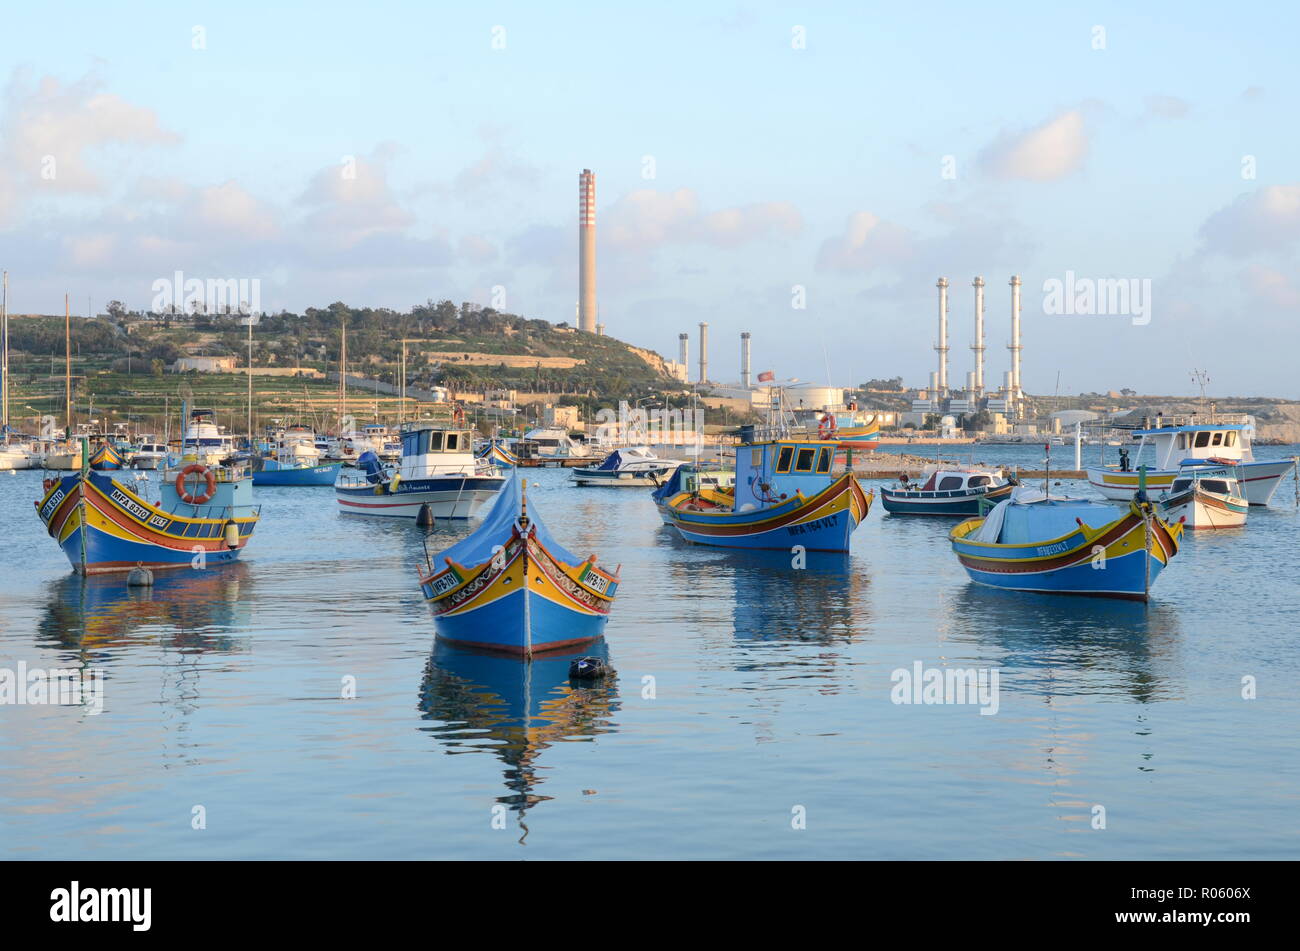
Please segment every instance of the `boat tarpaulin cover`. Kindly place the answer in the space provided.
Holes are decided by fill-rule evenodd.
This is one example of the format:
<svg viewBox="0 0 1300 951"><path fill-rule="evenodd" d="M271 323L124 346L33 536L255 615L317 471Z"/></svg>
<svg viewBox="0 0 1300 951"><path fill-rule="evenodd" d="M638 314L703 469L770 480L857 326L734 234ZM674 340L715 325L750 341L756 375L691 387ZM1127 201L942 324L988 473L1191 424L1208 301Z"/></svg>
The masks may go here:
<svg viewBox="0 0 1300 951"><path fill-rule="evenodd" d="M435 566L444 564L443 558L450 558L455 562L467 566L481 564L493 558L493 547L506 544L510 537L512 528L519 515L523 504L524 480L513 469L496 495L491 507L478 527L468 536L439 554L435 560ZM560 545L542 522L535 507L530 505L528 511L529 521L535 526L538 540L552 555L569 564L578 564L582 560Z"/></svg>

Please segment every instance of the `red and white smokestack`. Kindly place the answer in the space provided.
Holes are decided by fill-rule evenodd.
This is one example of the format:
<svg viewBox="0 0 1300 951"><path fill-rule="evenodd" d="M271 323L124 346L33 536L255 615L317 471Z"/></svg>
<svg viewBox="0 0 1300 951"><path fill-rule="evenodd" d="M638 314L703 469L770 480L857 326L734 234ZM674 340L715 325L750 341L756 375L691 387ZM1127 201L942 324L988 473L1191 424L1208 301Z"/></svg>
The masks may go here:
<svg viewBox="0 0 1300 951"><path fill-rule="evenodd" d="M750 388L751 366L751 334L748 332L742 332L740 336L741 340L741 385L746 388Z"/></svg>
<svg viewBox="0 0 1300 951"><path fill-rule="evenodd" d="M584 169L580 175L579 186L579 304L578 323L580 331L596 332L597 309L595 243L595 175L588 169Z"/></svg>
<svg viewBox="0 0 1300 951"><path fill-rule="evenodd" d="M708 322L699 322L700 344L699 369L699 383L707 382L708 378Z"/></svg>
<svg viewBox="0 0 1300 951"><path fill-rule="evenodd" d="M939 356L938 369L938 379L937 383L940 397L946 396L948 391L947 368L948 343L947 336L947 293L948 283L945 277L940 277L936 285L939 290L939 320L938 343L935 348Z"/></svg>
<svg viewBox="0 0 1300 951"><path fill-rule="evenodd" d="M984 389L984 354L985 350L984 329L984 289L985 283L981 277L977 276L972 283L975 290L975 323L974 342L971 348L974 354L974 391L977 395L982 393Z"/></svg>

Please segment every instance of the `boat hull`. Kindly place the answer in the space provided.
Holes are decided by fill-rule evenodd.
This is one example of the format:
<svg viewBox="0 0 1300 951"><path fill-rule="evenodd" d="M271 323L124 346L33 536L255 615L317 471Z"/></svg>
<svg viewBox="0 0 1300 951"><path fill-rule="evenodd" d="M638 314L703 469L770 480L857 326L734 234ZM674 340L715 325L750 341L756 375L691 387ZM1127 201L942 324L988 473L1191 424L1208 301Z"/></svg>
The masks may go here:
<svg viewBox="0 0 1300 951"><path fill-rule="evenodd" d="M1197 530L1236 528L1246 524L1248 513L1248 504L1244 499L1227 497L1192 488L1160 502L1162 517L1169 521L1182 521L1185 528Z"/></svg>
<svg viewBox="0 0 1300 951"><path fill-rule="evenodd" d="M402 481L395 493L377 485L335 485L336 498L343 513L383 517L416 518L424 504L428 504L433 516L438 519L467 519L475 516L483 506L491 502L504 480L500 477L476 476L448 476Z"/></svg>
<svg viewBox="0 0 1300 951"><path fill-rule="evenodd" d="M727 548L787 550L799 545L807 551L848 551L852 533L869 510L873 495L865 494L854 476L846 473L821 492L806 498L800 494L769 508L738 512L705 512L689 511L684 507L690 498L684 494L669 503L669 515L682 538L688 542Z"/></svg>
<svg viewBox="0 0 1300 951"><path fill-rule="evenodd" d="M981 515L981 502L996 503L1009 496L1014 486L1009 484L986 491L975 490L935 491L900 491L882 487L880 491L881 503L888 513L898 515L924 515L956 517L970 517Z"/></svg>
<svg viewBox="0 0 1300 951"><path fill-rule="evenodd" d="M659 485L671 472L673 467L666 467L650 471L621 472L617 471L602 472L598 470L575 468L572 473L571 478L574 483L581 486L638 487L651 487Z"/></svg>
<svg viewBox="0 0 1300 951"><path fill-rule="evenodd" d="M77 572L95 574L127 571L138 566L159 569L194 567L201 568L236 560L251 537L259 516L256 512L207 512L217 517L193 517L166 511L136 495L131 489L113 481L110 476L92 472L84 478L79 474L55 479L43 498L36 503L38 514ZM227 524L235 524L239 539L233 547L227 541Z"/></svg>
<svg viewBox="0 0 1300 951"><path fill-rule="evenodd" d="M471 569L450 563L448 569L421 579L421 589L434 608L436 637L453 644L521 656L579 648L603 637L617 582L585 562L573 569L558 562L530 535L525 539L516 532L494 560ZM598 594L585 583L589 571L604 584L605 594Z"/></svg>
<svg viewBox="0 0 1300 951"><path fill-rule="evenodd" d="M333 486L343 463L338 462L323 465L303 467L283 467L272 469L265 469L252 473L253 486Z"/></svg>
<svg viewBox="0 0 1300 951"><path fill-rule="evenodd" d="M1182 527L1153 517L1149 526L1136 505L1132 504L1117 520L1095 530L1083 525L1069 535L1032 544L1010 545L969 541L969 536L981 525L984 519L972 519L957 526L949 536L952 548L973 582L987 586L1027 592L1084 595L1146 601L1152 584L1170 560L1177 554Z"/></svg>
<svg viewBox="0 0 1300 951"><path fill-rule="evenodd" d="M1247 462L1231 465L1249 505L1267 506L1283 477L1293 469L1294 464L1288 460L1282 461ZM1106 498L1118 501L1127 501L1132 499L1138 487L1139 473L1135 471L1124 472L1114 467L1089 467L1086 471L1090 484ZM1147 495L1155 495L1171 489L1174 479L1180 474L1179 470L1146 470Z"/></svg>

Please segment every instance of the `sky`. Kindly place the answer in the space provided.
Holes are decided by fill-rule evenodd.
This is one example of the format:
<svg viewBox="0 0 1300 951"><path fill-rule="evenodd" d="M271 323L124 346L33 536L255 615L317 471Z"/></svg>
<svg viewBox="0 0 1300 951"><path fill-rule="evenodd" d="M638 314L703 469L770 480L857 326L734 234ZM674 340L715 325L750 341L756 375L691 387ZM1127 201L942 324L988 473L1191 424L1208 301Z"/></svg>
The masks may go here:
<svg viewBox="0 0 1300 951"><path fill-rule="evenodd" d="M937 277L950 281L950 381L973 369L974 276L985 278L986 381L999 382L1008 365L1010 275L1022 276L1023 387L1035 394L1120 390L1194 396L1193 368L1209 373L1208 394L1300 398L1295 362L1300 297L1300 71L1293 66L1300 7L1232 8L1196 3L965 4L779 3L247 3L40 3L7 7L0 71L0 265L10 273L10 311L60 313L66 291L77 313L115 299L148 308L159 278L257 279L263 309L296 311L333 302L404 309L431 298L470 301L538 319L575 321L578 173L596 172L599 316L612 336L675 358L678 332L690 333L693 362L700 320L710 322L710 377L737 379L740 331L752 332L754 369L835 386L897 376L922 386L936 365ZM1088 303L1062 309L1052 287L1121 278L1133 293L1122 315Z"/></svg>

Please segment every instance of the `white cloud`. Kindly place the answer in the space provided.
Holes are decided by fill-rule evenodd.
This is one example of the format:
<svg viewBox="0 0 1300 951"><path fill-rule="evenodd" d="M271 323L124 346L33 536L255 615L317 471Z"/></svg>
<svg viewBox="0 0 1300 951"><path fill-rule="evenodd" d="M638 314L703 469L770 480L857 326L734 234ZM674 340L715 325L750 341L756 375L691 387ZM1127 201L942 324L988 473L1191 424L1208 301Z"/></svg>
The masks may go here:
<svg viewBox="0 0 1300 951"><path fill-rule="evenodd" d="M1262 251L1276 251L1290 245L1300 239L1300 184L1266 186L1239 197L1231 204L1209 216L1200 229L1200 235L1207 249L1233 257L1239 257Z"/></svg>
<svg viewBox="0 0 1300 951"><path fill-rule="evenodd" d="M703 212L698 195L691 189L681 188L670 192L647 189L631 191L601 214L598 220L598 229L603 227L606 238L612 246L634 249L646 249L667 244L705 243L723 247L734 247L776 235L793 236L802 230L802 218L796 207L787 202L762 202Z"/></svg>
<svg viewBox="0 0 1300 951"><path fill-rule="evenodd" d="M865 272L895 266L909 258L914 250L914 239L909 229L881 219L871 212L861 211L851 215L848 219L843 234L824 240L818 254L817 267L822 270L855 271Z"/></svg>
<svg viewBox="0 0 1300 951"><path fill-rule="evenodd" d="M1062 113L1027 131L1017 134L1004 132L979 155L978 165L994 178L1044 182L1061 180L1081 168L1090 146L1083 113L1076 108Z"/></svg>

